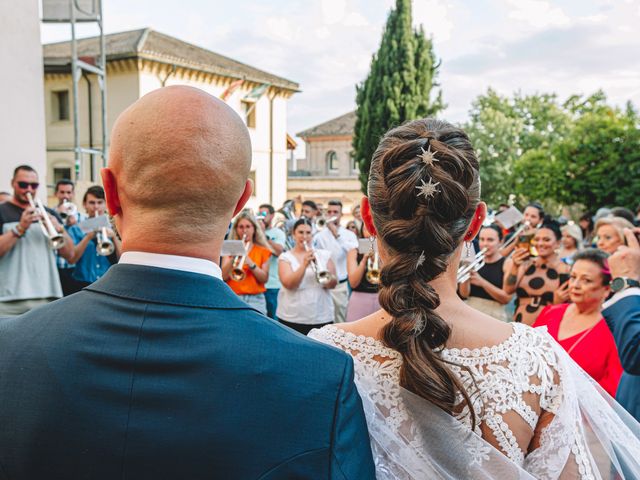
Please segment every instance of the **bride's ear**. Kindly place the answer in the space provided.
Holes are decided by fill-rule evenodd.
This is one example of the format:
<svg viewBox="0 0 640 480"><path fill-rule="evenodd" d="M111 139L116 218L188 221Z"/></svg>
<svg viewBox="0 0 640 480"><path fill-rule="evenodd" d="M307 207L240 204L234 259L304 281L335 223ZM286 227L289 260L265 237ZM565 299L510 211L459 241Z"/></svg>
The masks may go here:
<svg viewBox="0 0 640 480"><path fill-rule="evenodd" d="M361 201L361 215L365 226L368 232L372 235L377 236L377 232L374 225L372 218L371 209L368 197L364 196Z"/></svg>
<svg viewBox="0 0 640 480"><path fill-rule="evenodd" d="M474 239L482 227L487 215L487 207L485 202L479 202L466 234L465 235L464 240L468 242Z"/></svg>

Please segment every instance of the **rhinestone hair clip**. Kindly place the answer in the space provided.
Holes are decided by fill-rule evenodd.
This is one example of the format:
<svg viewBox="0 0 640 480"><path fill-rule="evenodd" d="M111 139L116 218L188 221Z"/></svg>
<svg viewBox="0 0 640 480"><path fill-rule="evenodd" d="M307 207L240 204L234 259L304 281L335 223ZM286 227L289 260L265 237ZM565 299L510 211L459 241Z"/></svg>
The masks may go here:
<svg viewBox="0 0 640 480"><path fill-rule="evenodd" d="M425 165L432 167L434 166L434 163L439 161L435 156L436 152L431 151L431 146L429 143L427 150L420 146L421 152L418 156L422 161Z"/></svg>
<svg viewBox="0 0 640 480"><path fill-rule="evenodd" d="M428 199L434 196L435 194L440 192L440 190L436 188L441 182L433 182L433 180L430 176L428 183L421 179L421 185L415 187L419 191L417 196L424 196L425 199Z"/></svg>

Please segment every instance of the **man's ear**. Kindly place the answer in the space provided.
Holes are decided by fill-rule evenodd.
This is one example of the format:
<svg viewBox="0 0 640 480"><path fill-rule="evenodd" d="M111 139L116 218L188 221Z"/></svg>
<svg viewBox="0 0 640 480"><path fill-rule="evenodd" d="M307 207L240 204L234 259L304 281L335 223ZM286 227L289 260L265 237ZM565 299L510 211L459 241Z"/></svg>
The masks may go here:
<svg viewBox="0 0 640 480"><path fill-rule="evenodd" d="M117 182L113 173L110 168L106 167L101 169L101 176L104 188L108 212L110 216L114 217L121 212L121 206L118 193Z"/></svg>
<svg viewBox="0 0 640 480"><path fill-rule="evenodd" d="M464 240L468 242L473 240L476 236L482 227L487 215L487 207L485 202L479 202L469 227L465 235Z"/></svg>
<svg viewBox="0 0 640 480"><path fill-rule="evenodd" d="M240 198L238 201L234 211L233 216L234 217L242 210L249 199L253 191L253 185L251 180L247 179L244 189Z"/></svg>
<svg viewBox="0 0 640 480"><path fill-rule="evenodd" d="M361 201L361 215L366 228L371 235L377 236L377 232L373 222L371 211L370 203L369 202L368 197L364 196Z"/></svg>

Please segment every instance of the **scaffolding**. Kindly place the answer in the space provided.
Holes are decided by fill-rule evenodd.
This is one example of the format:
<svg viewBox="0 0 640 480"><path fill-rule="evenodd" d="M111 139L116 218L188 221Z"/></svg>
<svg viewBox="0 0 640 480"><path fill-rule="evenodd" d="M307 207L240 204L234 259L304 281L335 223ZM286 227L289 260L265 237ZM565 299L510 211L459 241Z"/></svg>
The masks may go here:
<svg viewBox="0 0 640 480"><path fill-rule="evenodd" d="M71 53L70 64L72 83L73 113L73 130L74 142L72 148L47 148L47 151L66 152L72 151L74 155L74 173L76 182L82 180L82 171L84 155L90 155L90 182L96 182L96 157L100 157L102 166L106 167L107 154L106 83L106 51L101 0L42 0L42 23L70 23L71 37ZM76 29L77 23L96 23L99 30L98 42L99 46L99 54L92 58L79 56ZM83 76L88 83L89 127L89 146L82 146L80 136L79 113L79 82ZM96 148L93 143L92 85L88 78L88 74L95 74L101 99L101 148Z"/></svg>

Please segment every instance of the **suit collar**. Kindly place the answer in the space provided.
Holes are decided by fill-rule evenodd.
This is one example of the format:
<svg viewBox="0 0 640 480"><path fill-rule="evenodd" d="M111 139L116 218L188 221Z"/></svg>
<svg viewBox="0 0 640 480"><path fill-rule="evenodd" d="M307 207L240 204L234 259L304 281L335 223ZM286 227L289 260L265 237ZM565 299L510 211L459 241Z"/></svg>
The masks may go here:
<svg viewBox="0 0 640 480"><path fill-rule="evenodd" d="M221 280L207 275L183 271L155 267L127 264L118 264L111 267L102 278L85 288L87 290L139 301L173 305L207 308L232 309L244 309L251 310L252 308L238 298L236 294Z"/></svg>

